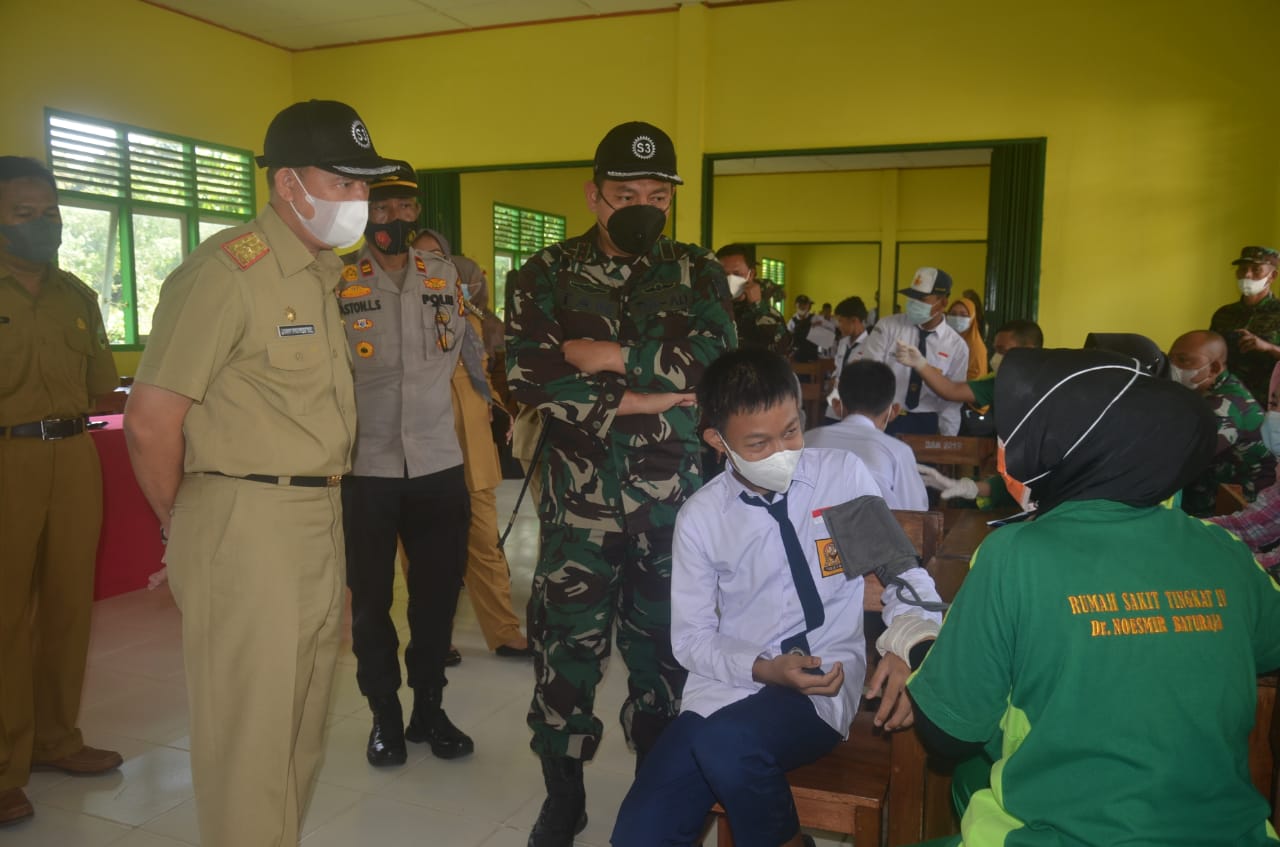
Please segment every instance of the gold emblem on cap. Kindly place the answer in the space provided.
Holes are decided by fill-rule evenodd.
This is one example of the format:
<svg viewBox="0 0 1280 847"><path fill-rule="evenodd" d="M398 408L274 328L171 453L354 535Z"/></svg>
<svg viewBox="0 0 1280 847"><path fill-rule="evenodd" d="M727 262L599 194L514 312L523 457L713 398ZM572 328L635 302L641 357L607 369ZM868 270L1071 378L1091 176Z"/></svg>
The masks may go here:
<svg viewBox="0 0 1280 847"><path fill-rule="evenodd" d="M290 307L286 307L285 314L286 320L293 322L296 320L296 312L293 307L289 306Z"/></svg>

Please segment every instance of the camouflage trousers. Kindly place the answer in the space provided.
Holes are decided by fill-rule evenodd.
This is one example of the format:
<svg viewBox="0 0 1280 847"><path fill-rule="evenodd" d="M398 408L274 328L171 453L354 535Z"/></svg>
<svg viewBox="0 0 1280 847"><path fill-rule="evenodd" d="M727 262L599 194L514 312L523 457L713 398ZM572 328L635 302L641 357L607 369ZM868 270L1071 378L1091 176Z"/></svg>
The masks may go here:
<svg viewBox="0 0 1280 847"><path fill-rule="evenodd" d="M616 642L628 670L628 694L619 715L629 749L646 752L679 710L679 700L687 673L673 658L670 641L671 550L672 526L641 533L610 532L542 523L541 552L534 576L527 617L529 639L534 648L535 690L527 720L533 732L531 748L542 757L561 756L590 760L597 751L604 725L594 714L595 691L609 660L616 623Z"/></svg>

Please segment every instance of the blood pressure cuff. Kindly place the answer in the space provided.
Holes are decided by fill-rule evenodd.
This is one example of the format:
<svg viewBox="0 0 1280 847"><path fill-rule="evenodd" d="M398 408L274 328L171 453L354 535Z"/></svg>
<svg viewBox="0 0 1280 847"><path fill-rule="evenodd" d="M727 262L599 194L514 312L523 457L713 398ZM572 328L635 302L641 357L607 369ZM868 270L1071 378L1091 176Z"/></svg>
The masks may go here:
<svg viewBox="0 0 1280 847"><path fill-rule="evenodd" d="M838 550L846 579L852 579L874 572L883 584L887 585L892 578L920 565L920 559L915 548L882 498L871 495L863 495L852 500L823 510L822 515L830 535Z"/></svg>

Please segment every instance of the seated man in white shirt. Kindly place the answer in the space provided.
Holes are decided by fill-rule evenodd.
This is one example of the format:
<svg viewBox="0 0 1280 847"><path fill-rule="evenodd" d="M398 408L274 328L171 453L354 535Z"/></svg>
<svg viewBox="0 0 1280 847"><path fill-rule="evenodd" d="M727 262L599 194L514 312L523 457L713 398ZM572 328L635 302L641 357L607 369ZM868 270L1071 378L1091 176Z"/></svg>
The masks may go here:
<svg viewBox="0 0 1280 847"><path fill-rule="evenodd" d="M616 847L697 844L708 812L717 800L725 808L738 845L756 847L813 843L801 834L785 772L827 754L848 732L862 695L866 664L863 628L863 578L847 579L820 511L880 491L862 462L849 452L804 448L798 383L785 359L762 349L728 352L707 368L698 387L698 403L711 427L703 433L707 443L728 456L729 468L693 495L678 512L673 547L672 644L675 657L689 672L679 717L665 729L645 760L619 812L611 842ZM941 616L904 603L893 590L882 595L887 630L876 645L884 655L869 682L869 697L883 697L874 722L888 730L909 726L910 702L901 694L908 674L923 657ZM926 601L938 601L928 572L916 565L899 575Z"/></svg>
<svg viewBox="0 0 1280 847"><path fill-rule="evenodd" d="M843 300L835 307L835 319L841 334L833 355L834 369L832 376L833 388L827 399L826 422L831 423L841 420L844 416L844 412L839 406L838 388L840 376L845 365L853 359L854 355L868 337L867 323L868 319L868 310L860 297L854 296Z"/></svg>
<svg viewBox="0 0 1280 847"><path fill-rule="evenodd" d="M884 362L894 371L896 382L895 400L902 408L902 414L891 423L886 431L893 435L904 433L956 435L960 427L961 403L943 399L928 386L919 373L898 362L895 356L896 342L901 341L919 349L928 363L953 382L962 382L967 378L968 348L966 341L945 322L945 312L952 288L952 278L944 271L929 266L917 269L910 287L899 291L907 297L904 312L886 317L876 324L869 337L855 355L855 359L867 359Z"/></svg>
<svg viewBox="0 0 1280 847"><path fill-rule="evenodd" d="M807 448L829 448L851 451L863 461L880 487L883 498L891 509L928 510L927 491L916 468L916 459L910 447L903 442L883 432L889 421L898 416L898 405L894 402L895 384L894 373L882 362L864 360L851 362L843 369L838 388L841 404L847 415L841 422L807 431L804 436Z"/></svg>

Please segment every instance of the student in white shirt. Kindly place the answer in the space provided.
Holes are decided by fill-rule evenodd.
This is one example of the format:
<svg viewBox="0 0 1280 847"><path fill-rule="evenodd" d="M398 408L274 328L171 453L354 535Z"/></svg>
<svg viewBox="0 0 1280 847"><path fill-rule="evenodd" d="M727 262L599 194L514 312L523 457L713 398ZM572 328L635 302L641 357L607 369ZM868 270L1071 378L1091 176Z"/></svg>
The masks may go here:
<svg viewBox="0 0 1280 847"><path fill-rule="evenodd" d="M867 325L868 311L861 297L853 296L843 300L835 307L835 320L841 334L834 353L833 389L827 399L826 422L831 423L841 420L844 416L844 412L840 405L838 393L839 380L844 365L851 361L854 355L868 337Z"/></svg>
<svg viewBox="0 0 1280 847"><path fill-rule="evenodd" d="M838 387L841 402L847 416L838 423L805 432L805 443L808 448L830 448L850 451L860 458L874 477L888 506L893 509L928 510L927 491L917 470L915 457L910 447L903 442L883 432L888 422L898 416L898 407L894 401L895 383L893 372L881 362L863 360L851 362L843 371Z"/></svg>
<svg viewBox="0 0 1280 847"><path fill-rule="evenodd" d="M958 433L961 415L961 403L945 400L934 392L912 368L899 363L895 356L896 342L901 341L919 349L929 363L952 382L962 382L967 378L968 346L964 339L945 323L945 312L952 288L952 278L944 271L929 266L917 269L911 286L899 292L907 297L904 313L882 318L854 357L884 362L894 371L896 382L895 400L902 408L902 414L891 423L887 431L892 435L905 432L954 436Z"/></svg>
<svg viewBox="0 0 1280 847"><path fill-rule="evenodd" d="M827 754L848 732L862 692L866 666L863 628L863 579L847 579L819 510L879 491L860 459L848 452L804 448L798 383L785 359L761 349L728 352L706 369L698 388L698 403L711 427L703 435L708 444L728 456L729 468L693 495L678 513L673 546L672 641L674 656L689 672L679 717L666 728L647 757L618 814L612 838L614 847L693 844L699 840L707 812L717 800L725 807L738 844L747 847L812 844L801 835L785 772ZM904 682L937 630L941 615L904 604L893 590L883 593L887 631L877 644L884 656L869 682L869 697L883 696L874 721L888 730L908 726L911 705L903 695ZM926 601L938 600L929 574L917 565L901 575Z"/></svg>

